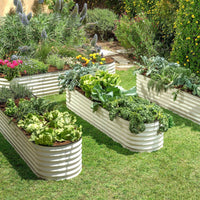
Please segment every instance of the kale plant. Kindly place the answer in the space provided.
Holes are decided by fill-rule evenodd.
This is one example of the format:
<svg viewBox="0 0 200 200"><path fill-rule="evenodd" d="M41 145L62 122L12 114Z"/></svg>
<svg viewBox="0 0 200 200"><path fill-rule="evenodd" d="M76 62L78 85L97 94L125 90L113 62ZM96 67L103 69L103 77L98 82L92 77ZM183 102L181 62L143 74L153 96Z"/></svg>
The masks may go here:
<svg viewBox="0 0 200 200"><path fill-rule="evenodd" d="M139 65L140 67L133 73L139 73L151 78L149 82L148 83L148 88L149 90L153 89L158 93L163 92L161 91L166 91L170 88L178 88L177 92L173 93L174 95L174 101L177 97L177 94L181 91L191 92L192 94L200 97L200 79L198 76L191 72L191 70L180 66L179 64L175 63L171 63L167 61L163 58L156 56L158 57L153 57L148 59L147 57L142 57L143 63L143 65Z"/></svg>
<svg viewBox="0 0 200 200"><path fill-rule="evenodd" d="M63 93L66 88L73 91L76 86L80 86L80 84L79 82L81 77L88 74L94 74L99 70L105 70L105 66L103 66L98 64L94 64L87 66L89 67L84 67L80 64L77 64L73 66L73 69L67 70L64 75L60 75L58 79L59 79L59 85L61 85L60 92L61 93Z"/></svg>

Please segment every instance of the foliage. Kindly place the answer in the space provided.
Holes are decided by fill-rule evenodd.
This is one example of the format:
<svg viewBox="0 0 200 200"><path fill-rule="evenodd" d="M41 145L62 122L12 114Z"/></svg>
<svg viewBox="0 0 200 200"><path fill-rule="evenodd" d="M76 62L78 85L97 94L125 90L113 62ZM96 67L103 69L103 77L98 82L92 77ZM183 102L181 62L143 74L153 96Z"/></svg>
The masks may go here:
<svg viewBox="0 0 200 200"><path fill-rule="evenodd" d="M141 13L138 15L133 19L129 19L127 15L123 15L120 19L116 24L116 28L114 32L118 40L121 44L121 45L127 49L131 49L133 53L133 55L137 57L139 59L141 55L145 55L149 57L157 54L154 42L155 36L152 26L150 22L145 16L145 15Z"/></svg>
<svg viewBox="0 0 200 200"><path fill-rule="evenodd" d="M23 25L20 20L18 15L8 15L4 17L1 17L0 20L0 38L1 43L0 50L0 56L5 58L6 57L7 57L14 53L13 52L17 51L20 46L24 45L24 44L29 46L31 39L32 41L31 35L29 31L29 28Z"/></svg>
<svg viewBox="0 0 200 200"><path fill-rule="evenodd" d="M174 36L175 31L173 25L175 21L177 14L176 12L178 8L179 4L178 0L148 0L150 1L142 0L136 0L132 1L128 0L124 0L124 8L129 18L132 18L142 12L146 14L148 18L152 23L152 27L153 25L155 30L156 39L160 41L161 43L159 50L160 55L164 56L168 50L168 52L170 51L172 42L173 42Z"/></svg>
<svg viewBox="0 0 200 200"><path fill-rule="evenodd" d="M82 25L81 16L82 12L77 16L73 18L70 13L70 8L67 3L66 6L62 9L64 13L63 14L59 13L42 13L35 15L31 19L31 14L25 15L24 13L11 15L12 16L8 15L1 19L0 24L0 38L1 43L0 52L0 56L5 58L13 54L21 53L20 47L28 46L30 50L34 51L37 47L39 45L35 56L43 61L45 61L46 58L51 49L52 42L58 45L63 44L67 44L67 46L81 45L85 40L85 32ZM46 42L44 46L44 36L45 37Z"/></svg>
<svg viewBox="0 0 200 200"><path fill-rule="evenodd" d="M62 0L62 4L65 4L60 6L61 7L61 11L65 14L68 14L68 10L72 8L74 4L73 0ZM48 9L55 11L56 11L58 5L55 5L61 3L57 0L44 0L44 2L48 7Z"/></svg>
<svg viewBox="0 0 200 200"><path fill-rule="evenodd" d="M59 79L59 85L61 85L60 92L61 93L63 93L66 88L70 90L74 90L75 87L80 85L80 83L79 82L81 77L88 74L94 74L99 70L105 70L105 66L102 66L98 64L92 64L86 67L84 67L80 64L77 64L73 66L73 69L67 70L64 75L60 75L58 79Z"/></svg>
<svg viewBox="0 0 200 200"><path fill-rule="evenodd" d="M149 59L146 57L142 57L143 59L144 65L140 65L140 68L135 71L135 73L139 72L140 73L151 78L151 79L148 83L148 88L151 89L155 89L158 93L164 91L165 91L170 88L175 88L179 89L174 94L174 100L176 99L177 95L179 92L179 90L183 90L187 92L191 92L193 95L200 96L200 78L193 73L192 74L191 70L186 68L180 67L180 65L176 63L170 63L163 58L159 57L153 57Z"/></svg>
<svg viewBox="0 0 200 200"><path fill-rule="evenodd" d="M50 102L44 99L40 98L32 98L29 100L28 100L21 98L19 101L19 102L16 109L14 109L14 110L10 116L14 118L18 121L22 119L23 120L25 116L29 114L30 113L37 115L41 115L45 113L53 110L57 104L56 102ZM13 103L9 103L6 108L6 109L11 110L13 110ZM11 101L15 103L13 99Z"/></svg>
<svg viewBox="0 0 200 200"><path fill-rule="evenodd" d="M24 120L20 120L18 123L18 126L21 127L27 132L32 135L31 136L30 141L34 141L36 144L48 146L52 146L54 142L58 141L61 142L68 140L72 142L79 140L82 134L82 127L75 124L76 120L76 118L71 115L67 112L63 112L63 113L57 110L53 110L55 111L48 112L43 115L44 116L40 116L30 113L25 116Z"/></svg>
<svg viewBox="0 0 200 200"><path fill-rule="evenodd" d="M31 75L41 73L46 73L48 70L48 65L36 59L25 59L23 62L23 63L20 70L22 74L29 75Z"/></svg>
<svg viewBox="0 0 200 200"><path fill-rule="evenodd" d="M107 9L102 9L96 8L92 10L88 10L87 15L87 23L90 25L86 26L86 31L91 35L97 34L100 36L101 40L107 40L112 37L113 37L113 35L112 31L113 31L115 26L115 22L117 19L117 15L111 11Z"/></svg>
<svg viewBox="0 0 200 200"><path fill-rule="evenodd" d="M14 101L12 99L8 99L6 103L6 107L4 113L8 116L13 116L15 112L16 114L17 111L17 106L16 106Z"/></svg>
<svg viewBox="0 0 200 200"><path fill-rule="evenodd" d="M199 2L198 0L194 0L190 1L180 0L180 4L179 9L177 15L177 19L174 25L174 26L176 30L176 34L171 54L173 61L180 63L180 65L184 67L189 68L195 73L199 75L200 75L200 56L199 52L200 50L199 46L200 42L200 33L199 26L200 20L199 22L200 17L199 8Z"/></svg>
<svg viewBox="0 0 200 200"><path fill-rule="evenodd" d="M64 45L65 46L61 45L63 46L57 46L58 50L57 52L59 56L60 55L62 57L76 57L78 54L79 53L76 48L71 47Z"/></svg>
<svg viewBox="0 0 200 200"><path fill-rule="evenodd" d="M12 81L9 86L10 87L6 87L4 86L0 88L0 104L2 103L6 103L8 99L12 99L25 98L30 98L32 97L32 93L26 86L22 85L19 84L13 81Z"/></svg>
<svg viewBox="0 0 200 200"><path fill-rule="evenodd" d="M47 61L46 62L50 65L57 67L57 69L62 70L64 68L65 62L64 60L57 55L55 54L51 54L53 55L50 55L47 57Z"/></svg>
<svg viewBox="0 0 200 200"><path fill-rule="evenodd" d="M39 45L37 49L34 57L39 59L40 61L45 62L46 62L46 60L51 51L51 45L46 42L43 42L43 43Z"/></svg>
<svg viewBox="0 0 200 200"><path fill-rule="evenodd" d="M16 83L18 82L12 81L11 80L10 85L8 89L12 92L13 96L13 99L27 98L31 98L33 95L31 91L27 86L20 84Z"/></svg>
<svg viewBox="0 0 200 200"><path fill-rule="evenodd" d="M7 87L4 86L0 88L0 104L6 103L8 99L13 98L14 98L13 95L12 91L7 88Z"/></svg>
<svg viewBox="0 0 200 200"><path fill-rule="evenodd" d="M98 85L103 89L104 89L110 86L115 86L119 85L120 81L119 76L116 74L109 74L108 72L102 71L97 71L94 76L90 74L82 76L80 79L80 85L81 89L85 92L85 96L87 97L91 97L92 91L94 87ZM110 92L112 91L111 89Z"/></svg>
<svg viewBox="0 0 200 200"><path fill-rule="evenodd" d="M109 112L110 119L112 120L117 116L129 121L129 128L132 133L136 133L137 134L144 131L145 129L145 123L152 123L156 121L159 121L159 130L160 132L164 132L168 130L172 125L173 127L173 120L171 116L167 114L165 114L163 110L160 107L153 103L151 103L147 100L142 99L138 97L128 96L130 97L123 97L114 101L108 102L106 106L106 108Z"/></svg>

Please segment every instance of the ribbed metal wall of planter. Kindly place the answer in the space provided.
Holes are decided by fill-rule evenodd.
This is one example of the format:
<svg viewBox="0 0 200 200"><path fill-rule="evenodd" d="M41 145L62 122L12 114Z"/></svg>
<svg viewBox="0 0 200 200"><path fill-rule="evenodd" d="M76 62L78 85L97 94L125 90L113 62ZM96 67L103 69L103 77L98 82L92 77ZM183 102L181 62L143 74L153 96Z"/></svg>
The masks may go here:
<svg viewBox="0 0 200 200"><path fill-rule="evenodd" d="M100 108L94 113L91 108L92 101L87 98L78 92L76 91L70 91L66 90L66 103L68 108L87 121L106 134L110 137L115 141L121 144L123 147L135 152L151 152L159 149L163 147L164 133L158 134L157 132L159 128L159 124L158 122L150 124L146 124L146 130L139 134L134 134L130 132L129 127L129 122L118 117L112 121L109 118L109 113L104 108Z"/></svg>
<svg viewBox="0 0 200 200"><path fill-rule="evenodd" d="M40 146L28 141L27 137L24 134L13 122L9 123L10 119L0 110L0 131L7 141L11 144L21 157L27 164L36 175L41 178L51 180L59 180L70 179L77 176L81 172L82 168L82 139L76 142L61 146L53 147Z"/></svg>
<svg viewBox="0 0 200 200"><path fill-rule="evenodd" d="M142 75L137 74L137 83L136 81L137 87L137 92L139 96L150 100L153 102L155 102L161 106L170 110L184 117L193 121L198 124L200 124L200 98L185 92L180 92L177 97L176 101L173 100L173 96L172 93L177 90L175 89L171 89L166 92L164 92L157 94L157 92L150 90L149 92L147 86L150 79Z"/></svg>
<svg viewBox="0 0 200 200"><path fill-rule="evenodd" d="M29 87L33 93L35 95L39 97L45 96L53 94L58 94L59 92L60 86L57 84L59 83L58 78L59 74L61 74L61 72L53 72L49 73L41 74L29 76L25 76L13 79L13 81L15 81L19 83L19 84L23 84ZM3 78L0 78L0 87L5 86L9 86L10 82ZM64 73L63 71L62 73Z"/></svg>
<svg viewBox="0 0 200 200"><path fill-rule="evenodd" d="M116 68L116 66L115 62L113 62L109 64L105 64L107 71L111 74L115 74L116 70L115 66Z"/></svg>

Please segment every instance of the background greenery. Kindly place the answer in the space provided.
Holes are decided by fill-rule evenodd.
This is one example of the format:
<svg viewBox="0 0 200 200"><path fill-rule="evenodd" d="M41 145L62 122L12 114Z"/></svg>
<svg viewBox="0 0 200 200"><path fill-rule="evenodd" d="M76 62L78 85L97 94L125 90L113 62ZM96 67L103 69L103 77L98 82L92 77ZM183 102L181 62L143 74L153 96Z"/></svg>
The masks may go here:
<svg viewBox="0 0 200 200"><path fill-rule="evenodd" d="M200 130L200 126L168 111L167 112L173 115L176 125L165 133L164 147L157 152L147 153L134 153L125 149L85 121L78 117L78 123L83 124L83 169L80 175L73 179L56 182L41 180L36 177L7 141L0 135L0 199L22 199L45 200L56 199L60 200L65 199L103 199L137 199L187 199L198 200L200 191L199 184L200 173L199 169L200 163L200 139L199 134ZM132 73L132 68L129 71L117 71L122 79L122 83L127 89L133 87L133 82L129 82L124 79ZM61 95L48 96L47 99L59 101L61 111L67 110L65 104L65 94Z"/></svg>

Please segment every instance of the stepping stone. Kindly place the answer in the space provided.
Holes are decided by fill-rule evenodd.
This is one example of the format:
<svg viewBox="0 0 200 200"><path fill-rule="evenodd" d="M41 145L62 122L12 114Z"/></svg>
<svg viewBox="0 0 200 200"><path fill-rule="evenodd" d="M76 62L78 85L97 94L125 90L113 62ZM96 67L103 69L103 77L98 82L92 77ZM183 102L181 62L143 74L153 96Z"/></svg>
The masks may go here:
<svg viewBox="0 0 200 200"><path fill-rule="evenodd" d="M127 65L123 64L125 65L118 65L120 64L116 65L116 70L127 70L135 66L133 65L135 64L125 64Z"/></svg>
<svg viewBox="0 0 200 200"><path fill-rule="evenodd" d="M116 50L117 53L125 54L128 53L127 50L123 49Z"/></svg>
<svg viewBox="0 0 200 200"><path fill-rule="evenodd" d="M102 50L101 49L100 54L103 53L103 56L110 56L118 54L112 51L106 50Z"/></svg>
<svg viewBox="0 0 200 200"><path fill-rule="evenodd" d="M117 62L120 64L124 65L125 63L125 65L130 64L130 61L127 59L121 56L113 56L112 58Z"/></svg>

